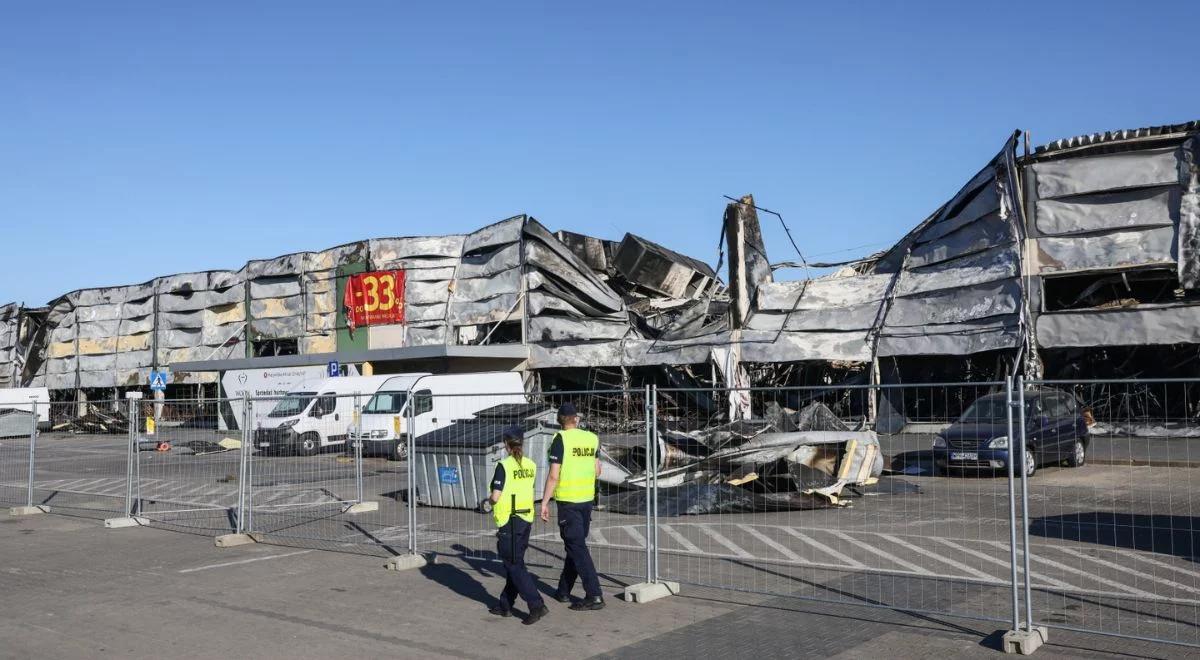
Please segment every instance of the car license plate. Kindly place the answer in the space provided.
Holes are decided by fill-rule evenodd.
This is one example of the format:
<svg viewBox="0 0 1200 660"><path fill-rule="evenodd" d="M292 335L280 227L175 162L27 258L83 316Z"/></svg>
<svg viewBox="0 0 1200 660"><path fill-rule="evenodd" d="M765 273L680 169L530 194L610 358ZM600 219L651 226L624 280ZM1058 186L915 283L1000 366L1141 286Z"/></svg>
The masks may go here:
<svg viewBox="0 0 1200 660"><path fill-rule="evenodd" d="M979 456L977 452L952 452L950 455L951 460L956 461L974 461L978 460Z"/></svg>
<svg viewBox="0 0 1200 660"><path fill-rule="evenodd" d="M265 448L270 447L270 443L268 442L261 442L257 445L261 448Z"/></svg>

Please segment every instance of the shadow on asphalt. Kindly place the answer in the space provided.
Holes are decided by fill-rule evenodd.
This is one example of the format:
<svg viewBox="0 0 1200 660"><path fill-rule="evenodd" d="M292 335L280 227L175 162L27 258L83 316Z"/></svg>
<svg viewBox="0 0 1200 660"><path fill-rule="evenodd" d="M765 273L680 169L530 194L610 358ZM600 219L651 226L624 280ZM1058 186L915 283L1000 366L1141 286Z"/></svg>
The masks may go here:
<svg viewBox="0 0 1200 660"><path fill-rule="evenodd" d="M1081 512L1033 519L1030 524L1030 534L1046 538L1073 541L1175 556L1195 562L1200 551L1200 518L1188 516L1139 514L1131 514L1111 512Z"/></svg>

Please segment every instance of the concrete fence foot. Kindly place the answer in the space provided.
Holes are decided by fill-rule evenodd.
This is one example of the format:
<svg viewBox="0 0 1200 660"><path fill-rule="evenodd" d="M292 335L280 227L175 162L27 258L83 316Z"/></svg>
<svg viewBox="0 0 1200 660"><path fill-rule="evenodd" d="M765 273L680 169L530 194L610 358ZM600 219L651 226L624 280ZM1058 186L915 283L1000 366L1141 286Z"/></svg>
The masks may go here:
<svg viewBox="0 0 1200 660"><path fill-rule="evenodd" d="M127 516L128 517L111 518L104 520L104 527L112 529L134 527L144 526L149 525L149 520L143 517Z"/></svg>
<svg viewBox="0 0 1200 660"><path fill-rule="evenodd" d="M1003 636L1003 649L1005 653L1025 655L1030 655L1048 640L1048 631L1046 627L1039 626L1029 630L1014 630L1006 632Z"/></svg>
<svg viewBox="0 0 1200 660"><path fill-rule="evenodd" d="M33 506L23 506L11 507L9 510L9 515L14 516L21 516L36 515L49 512L50 508L48 506L40 505Z"/></svg>
<svg viewBox="0 0 1200 660"><path fill-rule="evenodd" d="M344 513L350 514L354 514L378 511L379 507L379 503L375 501L363 501L351 505L345 509Z"/></svg>
<svg viewBox="0 0 1200 660"><path fill-rule="evenodd" d="M434 562L433 558L418 554L408 554L394 557L388 560L384 566L387 570L402 571L416 569L423 567Z"/></svg>
<svg viewBox="0 0 1200 660"><path fill-rule="evenodd" d="M641 583L627 586L623 592L626 602L637 603L646 603L680 593L680 586L678 582L661 581L654 583Z"/></svg>
<svg viewBox="0 0 1200 660"><path fill-rule="evenodd" d="M252 535L244 533L232 533L222 535L215 537L214 541L216 547L225 548L257 543L257 540Z"/></svg>

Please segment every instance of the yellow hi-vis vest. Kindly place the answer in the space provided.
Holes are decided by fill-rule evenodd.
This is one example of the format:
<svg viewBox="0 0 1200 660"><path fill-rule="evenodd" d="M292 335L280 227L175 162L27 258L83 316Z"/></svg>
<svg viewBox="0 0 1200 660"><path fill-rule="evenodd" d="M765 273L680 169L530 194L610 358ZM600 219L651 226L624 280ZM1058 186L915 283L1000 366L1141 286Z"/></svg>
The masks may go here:
<svg viewBox="0 0 1200 660"><path fill-rule="evenodd" d="M595 468L598 451L599 440L596 434L580 429L561 430L559 435L562 440L564 453L560 469L559 480L553 495L556 501L571 503L590 502L595 498L595 485L596 477Z"/></svg>
<svg viewBox="0 0 1200 660"><path fill-rule="evenodd" d="M536 463L528 458L523 458L519 465L514 457L508 456L499 462L505 472L505 479L500 498L493 506L493 515L498 528L508 523L513 512L514 494L516 515L528 522L532 523L534 518L533 508L536 473Z"/></svg>

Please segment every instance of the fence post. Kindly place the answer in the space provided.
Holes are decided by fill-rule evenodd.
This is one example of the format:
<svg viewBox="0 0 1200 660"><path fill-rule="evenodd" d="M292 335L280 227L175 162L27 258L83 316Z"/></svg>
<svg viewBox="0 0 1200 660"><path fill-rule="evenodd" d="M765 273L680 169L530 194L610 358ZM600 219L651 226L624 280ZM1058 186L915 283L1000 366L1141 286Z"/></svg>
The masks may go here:
<svg viewBox="0 0 1200 660"><path fill-rule="evenodd" d="M1007 436L1009 443L1009 460L1007 460L1007 481L1009 497L1009 522L1011 582L1012 616L1012 631L1020 630L1020 620L1018 586L1016 496L1014 474L1014 458L1018 440L1014 433L1013 415L1015 405L1013 395L1013 377L1009 375L1005 378L1006 400L1006 422Z"/></svg>
<svg viewBox="0 0 1200 660"><path fill-rule="evenodd" d="M678 593L680 585L676 582L668 582L659 580L657 529L657 476L658 472L657 399L657 386L647 386L645 406L646 430L646 472L645 476L646 496L646 526L647 577L645 582L627 586L624 591L625 601L635 603L645 603Z"/></svg>
<svg viewBox="0 0 1200 660"><path fill-rule="evenodd" d="M355 466L356 495L355 503L362 503L364 499L362 452L362 445L363 439L361 419L362 414L360 397L359 393L355 393L353 402L354 410L354 431L353 442Z"/></svg>
<svg viewBox="0 0 1200 660"><path fill-rule="evenodd" d="M249 486L246 480L247 474L248 454L253 441L253 434L250 428L251 415L250 410L251 403L248 394L243 393L242 402L243 409L241 423L242 436L241 451L239 457L238 498L235 533L243 533L245 529L245 512L246 490Z"/></svg>
<svg viewBox="0 0 1200 660"><path fill-rule="evenodd" d="M49 507L43 505L38 507L33 504L34 496L35 463L35 448L38 432L38 405L36 397L31 397L31 408L32 418L30 434L28 458L27 489L26 506L9 507L9 514L15 516L40 514L48 511Z"/></svg>
<svg viewBox="0 0 1200 660"><path fill-rule="evenodd" d="M407 501L408 543L408 554L393 557L385 564L385 568L397 571L423 567L426 563L426 559L418 553L416 539L416 481L414 461L415 457L414 441L415 429L415 419L413 393L409 392L402 409L406 422L404 428L406 448Z"/></svg>
<svg viewBox="0 0 1200 660"><path fill-rule="evenodd" d="M657 425L658 414L657 397L657 385L652 385L651 400L651 442L653 450L652 476L653 484L651 491L653 504L651 509L652 513L652 536L648 538L648 546L652 547L653 567L652 583L656 584L660 583L659 576L658 511L658 476L660 464L660 446Z"/></svg>
<svg viewBox="0 0 1200 660"><path fill-rule="evenodd" d="M645 461L646 465L645 484L646 529L645 536L647 540L646 557L646 584L654 582L653 548L650 542L652 535L651 490L652 486L650 476L653 463L653 452L652 445L654 441L654 434L652 428L652 419L654 415L654 402L652 398L651 385L645 385L644 409L645 413Z"/></svg>
<svg viewBox="0 0 1200 660"><path fill-rule="evenodd" d="M128 431L126 476L126 494L124 511L121 517L105 519L104 524L106 528L121 528L138 526L147 523L144 519L137 517L134 505L135 473L138 456L138 405L142 397L142 392L132 391L124 394L127 401Z"/></svg>
<svg viewBox="0 0 1200 660"><path fill-rule="evenodd" d="M1016 386L1018 394L1017 409L1017 420L1020 431L1019 443L1017 438L1010 436L1009 461L1011 474L1019 448L1020 464L1022 545L1024 580L1023 588L1025 603L1025 619L1023 629L1019 627L1006 633L1003 638L1003 645L1006 652L1026 655L1030 654L1048 640L1048 631L1046 627L1034 627L1032 615L1029 537L1029 505L1026 461L1032 460L1027 450L1025 408L1025 382L1023 376L1017 376Z"/></svg>

